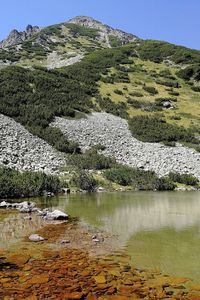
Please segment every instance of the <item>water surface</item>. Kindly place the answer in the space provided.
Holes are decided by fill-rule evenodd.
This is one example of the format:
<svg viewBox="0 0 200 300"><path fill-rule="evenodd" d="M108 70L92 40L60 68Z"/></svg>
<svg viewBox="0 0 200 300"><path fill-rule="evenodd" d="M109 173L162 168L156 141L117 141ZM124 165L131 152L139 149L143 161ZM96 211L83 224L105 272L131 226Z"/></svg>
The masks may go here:
<svg viewBox="0 0 200 300"><path fill-rule="evenodd" d="M133 264L141 268L149 268L158 269L164 272L176 275L189 277L200 281L200 193L196 192L130 192L126 193L102 193L87 195L89 194L76 194L67 196L59 197L57 201L57 206L72 215L79 216L82 221L118 235L120 240L121 244L131 256ZM55 205L56 199L50 204Z"/></svg>
<svg viewBox="0 0 200 300"><path fill-rule="evenodd" d="M39 206L57 208L73 216L78 216L83 223L95 226L106 231L111 232L119 237L121 245L131 257L132 263L139 268L151 268L160 270L165 273L193 278L200 282L200 192L137 192L119 193L115 193L79 194L64 195L59 197L36 199Z"/></svg>

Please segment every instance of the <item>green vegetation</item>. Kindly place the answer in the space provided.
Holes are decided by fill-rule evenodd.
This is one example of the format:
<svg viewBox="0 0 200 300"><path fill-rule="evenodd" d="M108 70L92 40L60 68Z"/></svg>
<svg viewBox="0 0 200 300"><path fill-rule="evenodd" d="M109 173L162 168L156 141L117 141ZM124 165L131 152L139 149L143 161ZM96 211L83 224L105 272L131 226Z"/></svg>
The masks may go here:
<svg viewBox="0 0 200 300"><path fill-rule="evenodd" d="M15 62L16 62L20 60L20 55L17 53L13 51L9 51L3 50L1 48L0 53L0 60L2 60L4 62L8 61Z"/></svg>
<svg viewBox="0 0 200 300"><path fill-rule="evenodd" d="M59 23L58 25L54 25L50 26L47 27L42 30L44 34L49 35L54 35L58 37L61 37L61 26Z"/></svg>
<svg viewBox="0 0 200 300"><path fill-rule="evenodd" d="M24 57L29 58L35 57L38 58L42 58L44 59L50 51L48 50L47 50L39 44L35 42L29 41L25 41L22 46L22 49L26 51L25 52Z"/></svg>
<svg viewBox="0 0 200 300"><path fill-rule="evenodd" d="M105 155L99 154L98 154L96 149L92 148L92 149L87 151L83 154L75 154L70 156L68 163L80 169L97 170L107 169L112 167L116 162L114 158L108 157L103 156Z"/></svg>
<svg viewBox="0 0 200 300"><path fill-rule="evenodd" d="M61 186L58 177L47 175L43 173L39 172L36 173L32 172L27 172L21 173L18 171L9 169L9 168L0 167L0 198L13 198L32 197L39 196L43 195L45 191L50 192L56 193L60 191Z"/></svg>
<svg viewBox="0 0 200 300"><path fill-rule="evenodd" d="M175 182L187 185L193 186L197 186L199 184L199 180L190 174L182 174L171 172L170 172L168 176L169 176L170 179L174 182Z"/></svg>
<svg viewBox="0 0 200 300"><path fill-rule="evenodd" d="M49 123L53 120L54 116L59 116L63 115L68 116L74 116L75 109L87 112L92 105L89 96L90 92L86 86L82 86L74 79L70 79L65 75L56 71L47 71L46 69L40 68L33 71L27 70L23 68L11 66L0 71L0 112L13 118L25 126L31 133L35 134L44 139L61 151L73 153L76 149L78 145L68 142L61 132L55 128L49 127Z"/></svg>
<svg viewBox="0 0 200 300"><path fill-rule="evenodd" d="M68 141L59 130L48 126L56 116L75 117L75 111L87 113L94 110L103 110L130 120L130 128L135 136L141 137L147 135L146 140L170 142L174 141L197 142L194 138L194 133L198 131L198 96L199 88L198 83L193 84L194 76L198 74L198 68L195 69L189 82L184 82L184 76L177 77L177 71L181 71L179 67L168 67L162 63L164 59L168 59L178 64L178 56L181 63L189 64L193 67L200 65L200 52L162 42L150 41L138 41L131 44L112 49L106 49L90 53L79 63L53 71L49 71L44 68L34 67L35 71L14 66L0 70L0 112L13 118L25 126L31 132L46 140L60 151L72 153L78 151L77 145ZM160 125L164 131L154 135L152 126L142 125L143 130L151 131L143 134L138 133L140 122L134 119L138 114L145 115L154 112L156 119L159 111L163 111L166 121L157 121L157 129ZM63 24L68 27L62 31L64 35L69 31L75 35L74 42L74 48L82 47L80 41L84 35L87 41L96 36L97 32L82 26L71 24ZM47 51L32 40L23 44L24 54L36 55L45 57ZM60 37L61 25L47 27L48 33ZM168 109L163 110L163 101L175 102L176 100L170 96L178 97L176 106L172 106ZM174 125L173 112L175 108L178 124L183 125L185 129L178 125ZM187 109L190 116L183 116ZM164 133L169 134L164 139ZM140 59L136 56L139 52ZM156 100L154 95L158 95ZM158 63L154 63L155 59Z"/></svg>
<svg viewBox="0 0 200 300"><path fill-rule="evenodd" d="M112 35L109 35L109 40L111 47L114 47L112 48L118 47L122 45L122 42L116 37Z"/></svg>
<svg viewBox="0 0 200 300"><path fill-rule="evenodd" d="M174 190L175 186L171 180L167 178L158 178L154 172L135 169L125 166L119 165L114 168L104 171L104 175L108 180L113 181L123 186L132 185L134 189L143 190Z"/></svg>
<svg viewBox="0 0 200 300"><path fill-rule="evenodd" d="M200 63L200 51L196 50L189 49L185 47L179 46L164 42L160 41L149 40L143 41L133 43L133 47L136 49L140 56L140 58L146 60L146 59L154 62L159 63L163 62L165 60L169 60L177 64L183 63L185 64L193 62L194 63Z"/></svg>
<svg viewBox="0 0 200 300"><path fill-rule="evenodd" d="M119 116L123 118L128 118L128 114L126 110L127 110L127 104L124 102L115 103L108 97L103 98L99 97L97 99L97 104L98 102L100 109L106 111L104 112L110 113L114 115Z"/></svg>
<svg viewBox="0 0 200 300"><path fill-rule="evenodd" d="M196 65L191 65L179 70L176 74L181 78L187 81L191 80L192 79L197 80L195 81L199 81L200 79L200 65L198 64L194 64Z"/></svg>
<svg viewBox="0 0 200 300"><path fill-rule="evenodd" d="M176 141L181 141L190 142L198 144L198 140L196 139L194 135L191 131L184 128L176 125L168 124L163 118L156 116L138 116L131 118L129 121L130 130L131 130L133 135L140 140L146 142L158 142L165 141L169 142Z"/></svg>
<svg viewBox="0 0 200 300"><path fill-rule="evenodd" d="M158 90L157 92L156 88L148 86L144 86L143 89L151 95L155 95L158 94Z"/></svg>
<svg viewBox="0 0 200 300"><path fill-rule="evenodd" d="M81 171L76 173L72 179L72 184L76 185L79 189L84 190L90 192L95 192L98 186L98 181L97 183L96 179L93 177L94 176L87 171L83 170Z"/></svg>
<svg viewBox="0 0 200 300"><path fill-rule="evenodd" d="M86 27L71 23L67 23L69 24L64 24L69 30L70 28L70 31L73 35L74 36L76 37L77 35L84 36L94 39L98 37L99 35L99 34L98 30L91 28Z"/></svg>

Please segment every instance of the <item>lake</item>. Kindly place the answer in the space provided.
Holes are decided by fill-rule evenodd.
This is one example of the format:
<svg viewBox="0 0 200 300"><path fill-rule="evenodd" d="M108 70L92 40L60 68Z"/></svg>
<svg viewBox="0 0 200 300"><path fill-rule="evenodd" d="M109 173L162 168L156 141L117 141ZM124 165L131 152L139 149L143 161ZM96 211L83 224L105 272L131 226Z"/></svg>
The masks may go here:
<svg viewBox="0 0 200 300"><path fill-rule="evenodd" d="M200 192L195 192L118 192L113 193L77 194L66 195L50 198L42 198L34 200L42 207L50 207L59 209L73 216L78 216L82 223L91 225L103 230L110 232L119 237L122 247L131 257L132 264L140 268L146 268L160 270L165 273L173 275L188 277L200 281Z"/></svg>

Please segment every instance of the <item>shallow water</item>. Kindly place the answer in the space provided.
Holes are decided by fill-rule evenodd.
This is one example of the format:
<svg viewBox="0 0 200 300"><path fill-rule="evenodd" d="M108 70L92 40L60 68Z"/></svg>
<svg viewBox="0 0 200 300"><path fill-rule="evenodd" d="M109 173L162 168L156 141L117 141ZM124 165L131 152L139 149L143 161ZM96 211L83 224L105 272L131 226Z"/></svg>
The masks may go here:
<svg viewBox="0 0 200 300"><path fill-rule="evenodd" d="M160 270L165 273L181 276L189 277L200 281L200 193L196 192L131 192L127 193L102 193L87 195L89 194L74 194L51 198L34 200L42 207L50 207L62 210L73 216L78 216L83 223L96 226L101 229L111 232L119 236L121 244L125 249L127 253L131 255L132 263L136 266L142 268L151 268Z"/></svg>

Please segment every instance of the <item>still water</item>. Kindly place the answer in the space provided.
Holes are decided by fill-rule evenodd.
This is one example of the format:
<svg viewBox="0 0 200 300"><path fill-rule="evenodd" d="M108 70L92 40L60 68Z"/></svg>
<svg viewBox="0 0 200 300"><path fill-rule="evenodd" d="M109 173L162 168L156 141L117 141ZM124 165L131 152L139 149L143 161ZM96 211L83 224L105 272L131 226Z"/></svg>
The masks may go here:
<svg viewBox="0 0 200 300"><path fill-rule="evenodd" d="M133 264L140 268L158 269L165 273L180 276L188 277L200 281L200 192L129 192L127 193L108 193L86 194L75 194L45 199L40 199L36 200L40 206L60 209L73 216L78 216L83 223L95 226L119 236L121 245L130 256Z"/></svg>

